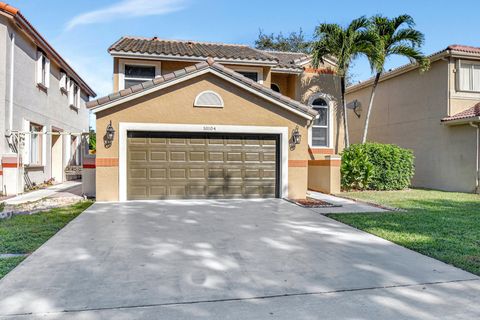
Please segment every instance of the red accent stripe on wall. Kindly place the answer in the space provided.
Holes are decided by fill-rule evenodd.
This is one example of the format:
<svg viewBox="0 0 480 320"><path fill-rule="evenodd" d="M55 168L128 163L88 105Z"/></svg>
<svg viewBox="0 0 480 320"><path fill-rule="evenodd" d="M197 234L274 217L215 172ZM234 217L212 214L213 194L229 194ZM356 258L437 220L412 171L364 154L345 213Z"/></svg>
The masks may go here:
<svg viewBox="0 0 480 320"><path fill-rule="evenodd" d="M339 159L335 159L331 160L309 160L308 163L309 166L324 166L335 167L339 167L341 164L341 160Z"/></svg>
<svg viewBox="0 0 480 320"><path fill-rule="evenodd" d="M96 166L95 164L83 164L83 168L89 169L93 169L97 167Z"/></svg>
<svg viewBox="0 0 480 320"><path fill-rule="evenodd" d="M117 158L96 158L96 166L99 167L118 167L119 165L119 159Z"/></svg>
<svg viewBox="0 0 480 320"><path fill-rule="evenodd" d="M2 163L2 167L5 168L16 168L18 167L17 163Z"/></svg>
<svg viewBox="0 0 480 320"><path fill-rule="evenodd" d="M307 167L308 165L308 160L289 160L288 162L288 166L291 167Z"/></svg>

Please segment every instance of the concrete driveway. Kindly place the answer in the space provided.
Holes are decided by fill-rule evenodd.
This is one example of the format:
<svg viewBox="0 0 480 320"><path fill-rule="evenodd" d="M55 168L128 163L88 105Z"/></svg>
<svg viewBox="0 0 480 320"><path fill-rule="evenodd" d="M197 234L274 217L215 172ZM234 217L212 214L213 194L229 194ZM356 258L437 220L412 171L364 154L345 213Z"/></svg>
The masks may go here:
<svg viewBox="0 0 480 320"><path fill-rule="evenodd" d="M181 201L116 203L96 203L34 253L0 282L0 318L37 319L305 319L405 319L409 318L434 319L471 319L480 317L480 280L476 276L339 223L308 209L301 208L283 200Z"/></svg>

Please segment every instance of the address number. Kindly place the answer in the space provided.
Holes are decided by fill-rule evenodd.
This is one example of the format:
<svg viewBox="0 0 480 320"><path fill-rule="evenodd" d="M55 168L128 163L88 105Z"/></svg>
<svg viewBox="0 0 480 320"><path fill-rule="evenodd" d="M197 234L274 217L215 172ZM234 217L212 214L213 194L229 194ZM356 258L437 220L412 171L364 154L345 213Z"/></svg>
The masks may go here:
<svg viewBox="0 0 480 320"><path fill-rule="evenodd" d="M204 126L203 129L205 131L216 131L216 127L214 126Z"/></svg>

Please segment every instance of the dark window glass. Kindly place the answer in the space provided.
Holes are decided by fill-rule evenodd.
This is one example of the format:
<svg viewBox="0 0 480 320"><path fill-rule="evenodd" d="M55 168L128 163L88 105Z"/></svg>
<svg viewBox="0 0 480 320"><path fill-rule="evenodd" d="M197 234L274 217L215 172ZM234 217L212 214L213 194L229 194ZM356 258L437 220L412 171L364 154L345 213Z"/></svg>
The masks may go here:
<svg viewBox="0 0 480 320"><path fill-rule="evenodd" d="M258 81L258 73L256 72L245 72L239 71L237 72L248 78L256 82Z"/></svg>
<svg viewBox="0 0 480 320"><path fill-rule="evenodd" d="M271 85L271 89L276 92L280 93L280 89L278 85L272 83Z"/></svg>
<svg viewBox="0 0 480 320"><path fill-rule="evenodd" d="M137 78L152 79L155 77L155 66L145 66L129 65L125 65L125 77L133 78Z"/></svg>

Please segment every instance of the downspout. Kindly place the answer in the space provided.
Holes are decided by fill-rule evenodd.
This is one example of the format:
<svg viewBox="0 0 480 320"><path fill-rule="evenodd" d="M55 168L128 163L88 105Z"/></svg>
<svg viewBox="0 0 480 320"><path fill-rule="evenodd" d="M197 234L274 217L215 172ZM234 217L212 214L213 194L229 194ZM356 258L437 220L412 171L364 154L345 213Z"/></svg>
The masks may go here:
<svg viewBox="0 0 480 320"><path fill-rule="evenodd" d="M15 35L12 31L11 37L10 64L10 76L9 83L10 81L9 92L9 104L8 108L9 112L9 117L8 122L9 126L7 135L11 137L11 132L13 129L13 110L14 88L14 63L15 41Z"/></svg>
<svg viewBox="0 0 480 320"><path fill-rule="evenodd" d="M480 124L474 124L473 122L469 122L470 126L476 128L476 176L475 191L476 193L480 193L480 166L479 162L480 152Z"/></svg>

